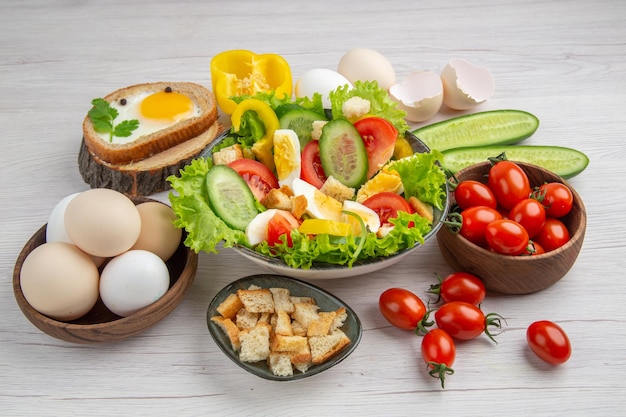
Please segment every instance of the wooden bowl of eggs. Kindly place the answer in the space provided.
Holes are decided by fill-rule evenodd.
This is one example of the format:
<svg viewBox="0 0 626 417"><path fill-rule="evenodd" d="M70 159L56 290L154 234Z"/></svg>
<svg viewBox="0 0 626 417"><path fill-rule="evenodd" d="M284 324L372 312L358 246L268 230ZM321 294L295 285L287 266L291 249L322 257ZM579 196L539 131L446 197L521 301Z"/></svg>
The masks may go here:
<svg viewBox="0 0 626 417"><path fill-rule="evenodd" d="M554 182L565 184L572 193L572 206L570 211L558 219L566 226L570 239L560 247L538 254L517 256L500 254L477 245L445 226L437 233L438 245L444 258L453 269L470 272L481 277L487 289L494 292L505 294L526 294L536 292L549 287L564 277L575 263L582 246L586 229L586 212L582 199L570 184L560 177L550 171L538 166L526 163L515 162L527 175L532 189L546 183ZM483 162L463 169L455 175L458 184L466 180L474 180L485 184L492 162ZM452 204L456 207L456 201L452 198Z"/></svg>
<svg viewBox="0 0 626 417"><path fill-rule="evenodd" d="M174 213L167 204L145 197L131 197L113 190L101 188L84 191L67 196L54 207L47 222L28 241L19 255L13 272L13 289L18 306L30 322L46 334L65 341L86 344L118 341L136 335L160 321L176 308L193 282L197 268L197 254L184 245L185 233L173 225Z"/></svg>

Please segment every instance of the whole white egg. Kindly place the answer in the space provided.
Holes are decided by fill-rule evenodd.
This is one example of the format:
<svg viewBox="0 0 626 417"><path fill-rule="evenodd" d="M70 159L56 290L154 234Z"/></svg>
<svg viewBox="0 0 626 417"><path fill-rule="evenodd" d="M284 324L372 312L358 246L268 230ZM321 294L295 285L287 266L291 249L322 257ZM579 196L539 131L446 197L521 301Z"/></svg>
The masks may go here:
<svg viewBox="0 0 626 417"><path fill-rule="evenodd" d="M329 98L329 93L337 88L347 85L351 88L353 87L352 83L345 77L336 71L324 68L317 68L306 71L297 81L295 87L295 94L297 98L306 97L312 97L315 93L319 93L322 97L322 102L325 108L330 109L331 105Z"/></svg>
<svg viewBox="0 0 626 417"><path fill-rule="evenodd" d="M111 259L101 272L99 288L101 299L107 308L119 316L126 317L158 300L167 292L170 282L169 271L164 261L157 255L151 252L143 250L130 250Z"/></svg>
<svg viewBox="0 0 626 417"><path fill-rule="evenodd" d="M69 195L68 195L59 201L55 206L49 215L46 230L46 242L61 242L72 243L72 242L66 230L64 218L66 208L70 201L80 193L74 193Z"/></svg>
<svg viewBox="0 0 626 417"><path fill-rule="evenodd" d="M353 83L357 81L376 81L381 89L388 90L396 81L396 76L394 68L384 55L374 49L366 48L355 48L350 50L340 59L337 71Z"/></svg>

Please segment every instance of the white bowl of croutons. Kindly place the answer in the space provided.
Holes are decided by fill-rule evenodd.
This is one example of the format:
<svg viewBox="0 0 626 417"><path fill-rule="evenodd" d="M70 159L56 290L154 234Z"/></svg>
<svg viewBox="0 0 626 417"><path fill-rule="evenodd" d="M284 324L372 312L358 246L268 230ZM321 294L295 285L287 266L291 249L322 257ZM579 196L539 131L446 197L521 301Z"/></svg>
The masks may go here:
<svg viewBox="0 0 626 417"><path fill-rule="evenodd" d="M230 284L217 293L208 307L207 316L208 329L216 344L232 361L245 370L262 378L278 381L290 381L310 377L334 366L348 357L359 344L362 334L361 324L357 315L345 302L316 286L290 277L268 274L246 276Z"/></svg>

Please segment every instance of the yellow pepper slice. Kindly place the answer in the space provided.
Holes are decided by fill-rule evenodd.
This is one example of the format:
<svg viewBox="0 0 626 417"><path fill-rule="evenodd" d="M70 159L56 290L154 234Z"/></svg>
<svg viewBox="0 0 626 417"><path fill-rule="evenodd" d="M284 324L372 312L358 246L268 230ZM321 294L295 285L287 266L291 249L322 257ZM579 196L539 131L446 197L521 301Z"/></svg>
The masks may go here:
<svg viewBox="0 0 626 417"><path fill-rule="evenodd" d="M395 159L400 159L414 154L412 147L407 139L403 135L399 135L396 141L394 149L394 153L393 155Z"/></svg>
<svg viewBox="0 0 626 417"><path fill-rule="evenodd" d="M231 121L234 132L239 131L243 114L249 111L254 111L264 124L265 128L265 133L263 137L255 142L251 149L257 159L273 171L275 167L272 150L274 133L280 126L279 121L273 109L268 104L258 99L250 98L244 100L236 106L234 111L231 116Z"/></svg>
<svg viewBox="0 0 626 417"><path fill-rule="evenodd" d="M281 56L277 54L257 54L248 50L227 50L213 57L210 64L211 72L213 93L221 110L228 115L232 114L237 105L231 98L232 96L254 95L258 92L269 92L274 91L279 98L286 96L291 97L293 90L291 69L287 61Z"/></svg>
<svg viewBox="0 0 626 417"><path fill-rule="evenodd" d="M349 223L324 219L305 219L298 228L298 232L305 234L327 234L335 236L347 236L351 234L352 229Z"/></svg>

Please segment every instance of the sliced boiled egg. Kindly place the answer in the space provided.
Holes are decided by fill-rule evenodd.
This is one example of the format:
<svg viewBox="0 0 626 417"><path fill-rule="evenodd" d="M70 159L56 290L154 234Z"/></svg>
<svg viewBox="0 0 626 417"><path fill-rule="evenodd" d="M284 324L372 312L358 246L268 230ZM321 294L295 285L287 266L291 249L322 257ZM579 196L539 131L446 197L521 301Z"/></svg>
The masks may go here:
<svg viewBox="0 0 626 417"><path fill-rule="evenodd" d="M443 100L444 104L452 109L459 110L464 110L472 108L485 101L493 95L495 88L493 79L491 74L487 68L476 66L463 59L451 59L441 72L441 78L444 90L444 96Z"/></svg>
<svg viewBox="0 0 626 417"><path fill-rule="evenodd" d="M357 192L356 201L362 203L370 197L381 192L393 192L397 194L403 194L404 189L400 175L397 171L384 168L383 169L361 186Z"/></svg>
<svg viewBox="0 0 626 417"><path fill-rule="evenodd" d="M441 107L444 97L444 92L441 77L437 73L430 71L415 71L399 84L395 84L390 87L389 92L391 98L398 103L399 107L406 112L406 119L415 122L420 122L425 121L435 116Z"/></svg>
<svg viewBox="0 0 626 417"><path fill-rule="evenodd" d="M201 110L187 95L167 89L163 91L139 93L110 103L111 107L118 111L118 115L114 122L118 123L125 120L139 120L139 127L128 137L113 136L113 143L123 144L131 142L141 137L169 127L180 121L199 115ZM105 141L109 141L109 133L101 133L100 135Z"/></svg>
<svg viewBox="0 0 626 417"><path fill-rule="evenodd" d="M268 227L268 223L279 210L277 209L269 209L256 215L246 228L245 233L246 237L248 241L251 245L255 245L267 240L268 235L267 233Z"/></svg>
<svg viewBox="0 0 626 417"><path fill-rule="evenodd" d="M340 221L342 217L342 203L330 196L323 193L314 186L299 178L296 178L292 184L292 189L295 196L304 196L307 202L306 213L313 218Z"/></svg>
<svg viewBox="0 0 626 417"><path fill-rule="evenodd" d="M301 156L299 139L295 131L288 129L279 129L274 132L273 142L274 156L274 161L276 169L278 181L280 186L287 186L291 187L293 180L300 177L301 169Z"/></svg>
<svg viewBox="0 0 626 417"><path fill-rule="evenodd" d="M380 216L375 211L364 205L355 201L349 200L345 200L343 203L343 210L353 213L360 217L363 222L370 232L377 233L381 226ZM353 234L357 235L361 235L361 226L359 221L349 214L343 213L343 221L349 223L352 227Z"/></svg>

